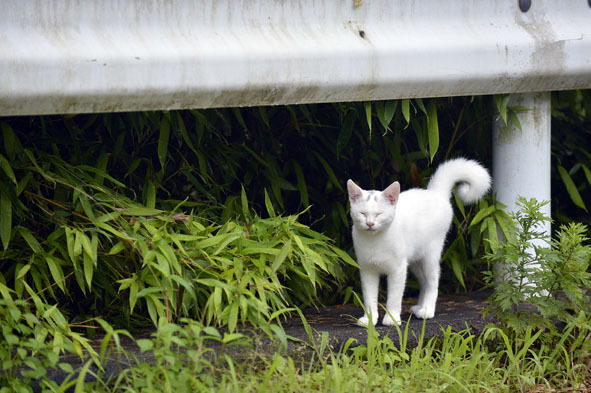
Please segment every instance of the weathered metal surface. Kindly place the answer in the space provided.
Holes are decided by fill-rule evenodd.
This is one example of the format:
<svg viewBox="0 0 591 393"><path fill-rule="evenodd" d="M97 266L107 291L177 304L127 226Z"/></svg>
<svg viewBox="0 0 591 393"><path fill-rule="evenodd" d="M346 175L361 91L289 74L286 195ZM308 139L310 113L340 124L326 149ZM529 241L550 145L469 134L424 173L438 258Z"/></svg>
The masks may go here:
<svg viewBox="0 0 591 393"><path fill-rule="evenodd" d="M0 115L13 115L285 104L538 91L591 87L591 8L585 0L535 0L528 12L521 12L517 0L430 0L412 1L366 0L357 8L352 0L156 0L131 1L110 0L3 0L0 22Z"/></svg>

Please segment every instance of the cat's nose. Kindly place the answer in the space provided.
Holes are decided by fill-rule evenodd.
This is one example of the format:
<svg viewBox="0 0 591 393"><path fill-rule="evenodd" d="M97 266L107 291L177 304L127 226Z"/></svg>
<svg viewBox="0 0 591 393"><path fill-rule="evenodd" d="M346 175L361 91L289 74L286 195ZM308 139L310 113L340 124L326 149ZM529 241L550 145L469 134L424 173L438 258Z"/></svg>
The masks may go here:
<svg viewBox="0 0 591 393"><path fill-rule="evenodd" d="M366 223L367 226L370 230L374 225L375 223L373 221L369 221L367 222Z"/></svg>

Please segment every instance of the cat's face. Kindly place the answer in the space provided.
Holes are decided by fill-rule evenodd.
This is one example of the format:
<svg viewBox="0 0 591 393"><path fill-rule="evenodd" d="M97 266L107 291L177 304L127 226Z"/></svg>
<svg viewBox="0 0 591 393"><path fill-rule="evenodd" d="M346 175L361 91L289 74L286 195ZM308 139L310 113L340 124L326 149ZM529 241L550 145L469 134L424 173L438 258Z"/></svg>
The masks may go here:
<svg viewBox="0 0 591 393"><path fill-rule="evenodd" d="M400 192L400 186L398 182L393 183L383 191L364 190L355 184L352 180L348 180L347 185L350 203L350 211L353 222L357 229L363 231L370 233L377 233L387 228L393 220L395 215L395 208Z"/></svg>

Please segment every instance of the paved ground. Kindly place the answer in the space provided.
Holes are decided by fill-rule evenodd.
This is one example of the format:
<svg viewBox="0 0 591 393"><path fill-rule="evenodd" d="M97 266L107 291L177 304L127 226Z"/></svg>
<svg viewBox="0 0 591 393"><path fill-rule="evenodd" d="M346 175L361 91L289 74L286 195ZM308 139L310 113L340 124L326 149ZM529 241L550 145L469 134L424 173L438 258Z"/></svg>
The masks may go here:
<svg viewBox="0 0 591 393"><path fill-rule="evenodd" d="M488 322L483 316L483 309L490 292L473 292L473 293L442 296L439 297L435 318L425 321L413 317L407 310L417 302L414 298L404 302L403 307L401 331L405 329L407 323L409 323L408 346L414 346L425 324L425 338L442 336L442 329L451 326L453 331L461 331L469 328L472 333L479 334ZM356 319L364 313L360 307L349 305L342 306L338 305L315 310L306 310L304 314L311 328L320 335L323 332L327 332L332 344L338 348L346 343L349 338L353 338L360 344L365 343L367 336L367 329L356 325ZM305 341L310 341L303 325L298 318L291 321L286 327L287 334ZM387 335L397 344L399 335L397 328L379 325L375 328L380 335ZM380 319L383 315L381 312Z"/></svg>
<svg viewBox="0 0 591 393"><path fill-rule="evenodd" d="M426 339L441 336L444 328L451 326L453 331L462 331L468 328L474 334L480 333L488 321L483 318L482 312L490 292L472 292L474 293L440 296L435 318L426 321L412 317L407 310L417 301L409 298L403 305L402 323L401 330L405 329L408 322L407 345L411 347L416 344L424 325ZM337 352L350 338L354 339L353 346L365 343L367 336L367 329L356 325L356 319L363 314L362 308L350 305L339 305L317 309L304 310L304 314L315 341L319 343L323 334L328 338L330 348ZM310 336L301 320L297 315L286 323L284 327L287 334L302 342L290 342L286 352L296 358L304 359L310 355ZM248 333L259 338L254 340L255 348L233 347L226 348L226 352L236 359L251 359L266 354L272 354L279 346L252 332ZM128 362L126 358L114 354L106 364L107 374L112 375L127 367ZM135 344L130 339L121 341L126 350L139 360L152 361L151 357L141 353ZM398 328L378 325L376 329L381 336L388 335L396 344L399 340ZM62 381L66 376L55 370L50 377L57 381ZM81 366L80 361L77 357L71 357L68 361L75 367ZM149 336L150 332L145 332L139 336ZM219 345L213 343L212 347L215 351ZM97 350L101 340L96 340ZM93 379L89 374L88 379Z"/></svg>

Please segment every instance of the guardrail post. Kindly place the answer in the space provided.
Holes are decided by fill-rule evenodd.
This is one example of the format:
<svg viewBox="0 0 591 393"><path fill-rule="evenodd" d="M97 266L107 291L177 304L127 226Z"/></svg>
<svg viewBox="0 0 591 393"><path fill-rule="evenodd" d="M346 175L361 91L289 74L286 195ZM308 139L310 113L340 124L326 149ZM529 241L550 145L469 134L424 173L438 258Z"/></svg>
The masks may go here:
<svg viewBox="0 0 591 393"><path fill-rule="evenodd" d="M535 198L539 201L551 200L551 107L550 91L540 93L512 94L508 106L517 109L516 114L521 125L521 130L509 120L507 127L500 117L495 120L493 131L493 186L498 200L507 206L508 213L515 210L517 197ZM544 207L544 214L550 217L550 203ZM543 228L549 236L551 232L550 222Z"/></svg>

